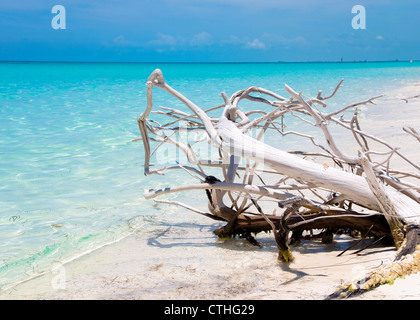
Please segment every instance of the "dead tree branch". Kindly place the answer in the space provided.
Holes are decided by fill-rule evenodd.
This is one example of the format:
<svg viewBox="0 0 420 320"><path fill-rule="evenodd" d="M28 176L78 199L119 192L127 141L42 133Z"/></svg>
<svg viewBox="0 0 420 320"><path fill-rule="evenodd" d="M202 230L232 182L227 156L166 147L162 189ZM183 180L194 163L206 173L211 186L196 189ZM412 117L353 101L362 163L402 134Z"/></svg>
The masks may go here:
<svg viewBox="0 0 420 320"><path fill-rule="evenodd" d="M320 90L316 98L308 99L303 94L285 85L289 98L259 87L251 87L236 92L229 97L222 92L223 104L205 111L167 84L158 68L150 76L147 82L147 108L137 120L144 149L144 174L149 175L156 174L163 175L170 169L184 169L188 175L198 179L201 183L180 185L158 189L148 189L144 191L145 198L150 199L170 194L195 190L204 190L203 199L207 199L207 209L201 209L176 201L160 199L156 202L179 206L212 219L225 221L227 225L214 231L219 236L245 235L249 239L250 232L273 231L279 250L279 258L285 261L292 261L293 257L289 247L289 232L315 229L336 230L346 228L358 230L367 236L392 238L399 251L398 259L402 259L417 243L409 231L420 226L420 167L391 144L363 130L358 119L358 106L374 103L381 95L352 104L329 113L320 112L316 106L326 107L328 100L334 97L342 84L342 79L330 96L323 97ZM173 108L161 107L157 114L153 112L152 92L154 87L164 90L184 104L189 112ZM358 153L352 155L346 148L346 144L332 134L331 124L340 126L359 147ZM292 137L303 139L309 143L298 146L300 151L285 151L269 142ZM156 159L160 149L169 145L174 146L185 159L171 163ZM391 167L391 159L400 159L410 165L410 171ZM250 111L242 111L239 104L245 99L261 107ZM302 125L285 131L290 119L298 120ZM305 126L315 127L319 132L319 137L302 130ZM420 141L420 136L413 128L407 127L403 130ZM390 150L385 151L371 149L372 141ZM208 114L223 108L218 119ZM152 161L161 163L158 169L151 169ZM354 112L350 119L344 119L349 110ZM159 115L159 121L152 121L151 115ZM257 176L263 184L257 184L253 181Z"/></svg>

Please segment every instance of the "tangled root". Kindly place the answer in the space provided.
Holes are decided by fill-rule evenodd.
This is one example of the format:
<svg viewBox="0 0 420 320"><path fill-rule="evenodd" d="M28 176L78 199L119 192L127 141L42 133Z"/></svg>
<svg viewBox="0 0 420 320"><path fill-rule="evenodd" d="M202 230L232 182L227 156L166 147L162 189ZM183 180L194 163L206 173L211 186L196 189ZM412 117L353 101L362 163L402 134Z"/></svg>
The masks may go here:
<svg viewBox="0 0 420 320"><path fill-rule="evenodd" d="M346 298L362 294L384 284L393 284L397 278L403 278L408 275L416 273L420 271L420 245L418 245L415 252L405 256L400 260L394 261L391 265L379 267L373 271L366 277L356 282L345 285L326 298L329 299L333 299Z"/></svg>

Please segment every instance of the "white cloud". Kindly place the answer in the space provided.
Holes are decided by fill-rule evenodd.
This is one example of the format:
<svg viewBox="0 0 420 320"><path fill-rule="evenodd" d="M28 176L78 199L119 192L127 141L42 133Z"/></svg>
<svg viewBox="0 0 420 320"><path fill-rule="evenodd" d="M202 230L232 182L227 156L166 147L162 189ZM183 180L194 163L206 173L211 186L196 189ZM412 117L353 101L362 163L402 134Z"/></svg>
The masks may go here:
<svg viewBox="0 0 420 320"><path fill-rule="evenodd" d="M242 37L242 38L232 35L227 39L220 41L220 45L241 45L246 48L251 49L268 49L274 46L282 45L283 46L290 46L292 45L303 46L308 44L308 41L302 36L298 36L290 38L287 38L281 35L268 33L264 32L261 37L252 40L247 37Z"/></svg>
<svg viewBox="0 0 420 320"><path fill-rule="evenodd" d="M216 44L214 37L209 33L203 31L188 37L170 34L158 33L154 39L144 43L141 43L127 39L122 34L113 39L113 45L124 47L143 47L154 48L160 52L167 51L181 50L189 48L202 48ZM288 38L278 34L267 33L263 33L260 37L256 38L242 37L231 35L229 37L218 42L220 46L229 45L240 46L245 49L264 50L277 46L301 46L309 44L304 37L299 36ZM383 39L383 36L377 36L376 39Z"/></svg>
<svg viewBox="0 0 420 320"><path fill-rule="evenodd" d="M183 43L186 41L181 37L179 37L167 34L158 33L157 35L157 39L148 42L148 45L157 46L168 46L173 47Z"/></svg>
<svg viewBox="0 0 420 320"><path fill-rule="evenodd" d="M232 35L231 34L227 40L223 40L219 43L222 44L229 44L236 45L243 44L245 41L236 36Z"/></svg>
<svg viewBox="0 0 420 320"><path fill-rule="evenodd" d="M195 35L190 38L189 43L192 46L207 46L213 44L214 42L212 35L206 32L201 32Z"/></svg>
<svg viewBox="0 0 420 320"><path fill-rule="evenodd" d="M271 45L292 45L290 44L299 45L305 45L308 43L306 39L302 36L298 36L291 38L287 38L284 36L280 34L276 34L270 33L265 32L262 37L263 37L265 43L267 43Z"/></svg>
<svg viewBox="0 0 420 320"><path fill-rule="evenodd" d="M142 43L126 39L124 35L120 35L116 37L111 41L114 46L127 47L134 47L138 48L143 47L155 47L157 51L161 52L168 51L168 50L172 51L188 47L203 47L208 46L213 44L214 42L212 35L206 32L201 32L189 37L184 37L175 35L160 33L157 34L155 39Z"/></svg>
<svg viewBox="0 0 420 320"><path fill-rule="evenodd" d="M206 32L201 32L190 37L185 37L172 35L168 34L158 33L157 35L157 39L149 41L147 44L147 46L157 47L157 50L161 51L166 49L175 50L182 48L189 47L199 47L208 46L214 43L212 35Z"/></svg>
<svg viewBox="0 0 420 320"><path fill-rule="evenodd" d="M382 40L385 38L381 35L377 35L376 38L378 40Z"/></svg>
<svg viewBox="0 0 420 320"><path fill-rule="evenodd" d="M257 49L265 49L266 47L266 45L258 39L254 39L253 41L248 41L245 46L246 48Z"/></svg>
<svg viewBox="0 0 420 320"><path fill-rule="evenodd" d="M125 39L126 38L122 35L120 35L113 39L113 43L116 45L124 47L137 47L141 46L141 44L136 42Z"/></svg>

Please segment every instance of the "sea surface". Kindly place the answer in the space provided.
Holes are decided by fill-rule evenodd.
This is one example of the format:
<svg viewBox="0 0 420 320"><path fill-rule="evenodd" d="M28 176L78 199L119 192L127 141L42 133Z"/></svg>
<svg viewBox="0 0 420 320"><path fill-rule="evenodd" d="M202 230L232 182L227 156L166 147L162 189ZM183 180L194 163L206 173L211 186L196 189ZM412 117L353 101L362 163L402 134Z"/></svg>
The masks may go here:
<svg viewBox="0 0 420 320"><path fill-rule="evenodd" d="M223 103L220 93L224 91L228 95L251 86L262 87L286 96L285 83L309 97L315 97L321 89L327 96L344 77L344 85L327 106L331 112L348 104L420 81L420 62L354 63L243 63L232 64L118 63L23 63L0 62L0 290L29 277L46 272L53 263L63 263L124 237L134 230L141 232L165 214L165 210L153 206L153 202L143 199L143 189L163 187L197 182L188 180L182 170L171 171L164 176L143 176L143 143L132 141L140 136L136 121L146 106L146 79L155 68L161 69L167 83L205 110ZM187 111L186 107L165 92L154 88L154 103L156 110L159 105ZM185 199L185 195L171 195L171 199ZM181 214L192 214L175 208ZM153 117L159 121L160 114Z"/></svg>

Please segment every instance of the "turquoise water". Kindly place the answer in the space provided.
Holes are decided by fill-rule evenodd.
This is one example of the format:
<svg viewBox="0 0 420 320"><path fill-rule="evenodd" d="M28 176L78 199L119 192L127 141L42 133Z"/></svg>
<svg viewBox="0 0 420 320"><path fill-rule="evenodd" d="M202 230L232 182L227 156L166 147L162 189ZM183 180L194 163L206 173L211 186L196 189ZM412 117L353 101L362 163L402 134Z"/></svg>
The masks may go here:
<svg viewBox="0 0 420 320"><path fill-rule="evenodd" d="M266 88L284 95L284 82L298 91L302 90L308 96L316 96L320 88L328 95L341 79L345 79L344 86L330 105L331 109L400 87L420 79L420 63L392 63L210 64L184 64L54 63L0 63L0 289L44 270L52 263L65 260L119 239L134 229L146 231L148 223L163 213L152 206L153 202L144 200L142 194L144 188L183 184L185 175L179 172L172 172L163 177L159 176L145 177L143 173L143 151L141 143L131 141L139 136L136 120L146 106L146 79L155 68L161 69L167 82L202 108L209 108L222 103L221 92L231 94L252 85ZM160 105L185 109L183 105L164 92L154 89L155 106Z"/></svg>

